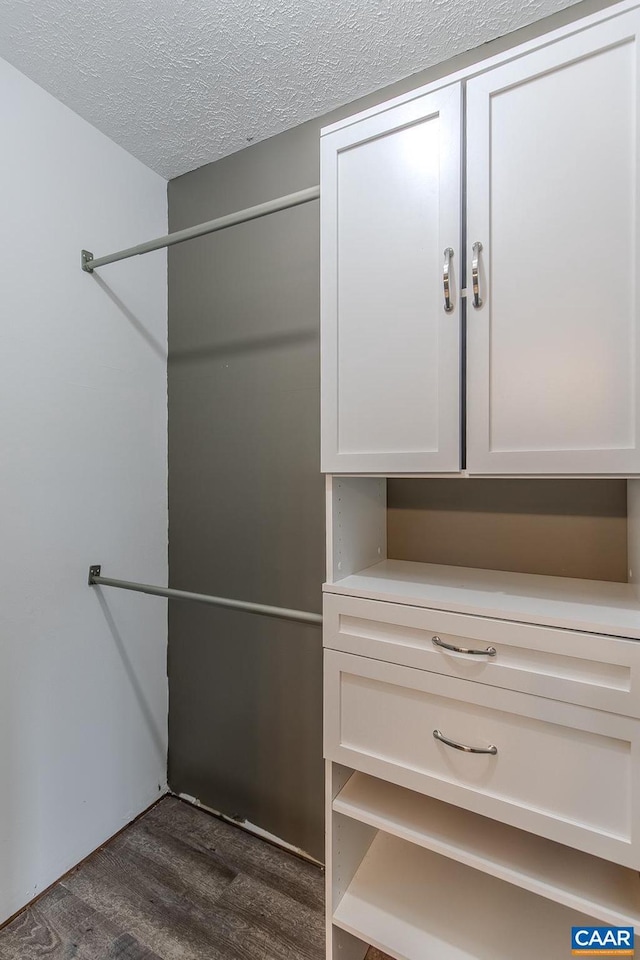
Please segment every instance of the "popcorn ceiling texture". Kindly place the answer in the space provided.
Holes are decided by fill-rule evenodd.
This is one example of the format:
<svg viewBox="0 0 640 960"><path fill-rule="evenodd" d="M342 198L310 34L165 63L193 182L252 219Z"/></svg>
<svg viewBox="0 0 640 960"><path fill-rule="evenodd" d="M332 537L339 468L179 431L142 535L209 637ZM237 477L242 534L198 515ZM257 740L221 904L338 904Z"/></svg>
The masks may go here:
<svg viewBox="0 0 640 960"><path fill-rule="evenodd" d="M315 117L376 89L566 7L572 0L92 0L91 4L68 0L0 0L0 55L159 174L169 179Z"/></svg>

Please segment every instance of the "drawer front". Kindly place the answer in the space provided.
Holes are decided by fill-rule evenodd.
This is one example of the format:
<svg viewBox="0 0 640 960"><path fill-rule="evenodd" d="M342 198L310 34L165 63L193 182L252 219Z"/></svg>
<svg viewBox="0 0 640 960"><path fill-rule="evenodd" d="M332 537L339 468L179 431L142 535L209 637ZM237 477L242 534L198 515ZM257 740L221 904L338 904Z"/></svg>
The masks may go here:
<svg viewBox="0 0 640 960"><path fill-rule="evenodd" d="M639 743L640 721L489 686L332 651L325 651L325 754L328 759L630 867L640 869L637 822L640 808L637 786L640 769ZM452 741L476 748L497 747L497 754L465 753L434 738L435 729Z"/></svg>
<svg viewBox="0 0 640 960"><path fill-rule="evenodd" d="M640 641L545 627L337 595L324 594L324 645L331 649L413 667L446 675L586 706L628 716L640 717ZM494 655L457 653L433 642L435 637L448 646L484 651L494 649Z"/></svg>

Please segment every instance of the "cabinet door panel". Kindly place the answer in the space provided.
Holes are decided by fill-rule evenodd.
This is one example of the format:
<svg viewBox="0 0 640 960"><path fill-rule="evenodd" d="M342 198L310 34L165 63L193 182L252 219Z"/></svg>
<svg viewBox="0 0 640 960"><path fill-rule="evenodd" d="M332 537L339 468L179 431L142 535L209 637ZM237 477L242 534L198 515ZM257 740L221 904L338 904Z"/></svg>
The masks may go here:
<svg viewBox="0 0 640 960"><path fill-rule="evenodd" d="M637 307L638 160L638 13L634 11L579 33L468 81L468 247L480 240L480 308L468 308L468 468L475 473L632 473L640 471L637 381L638 368Z"/></svg>
<svg viewBox="0 0 640 960"><path fill-rule="evenodd" d="M460 465L459 395L460 391L460 190L461 88L458 84L386 111L322 138L322 242L323 470L331 472L456 471ZM444 248L454 249L450 267L453 311L445 312L443 285Z"/></svg>

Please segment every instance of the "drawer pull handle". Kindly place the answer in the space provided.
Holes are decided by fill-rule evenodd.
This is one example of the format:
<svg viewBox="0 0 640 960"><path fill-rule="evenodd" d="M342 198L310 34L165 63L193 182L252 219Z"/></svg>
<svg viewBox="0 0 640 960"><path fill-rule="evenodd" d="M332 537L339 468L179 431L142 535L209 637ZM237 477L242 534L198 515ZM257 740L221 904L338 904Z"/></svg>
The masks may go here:
<svg viewBox="0 0 640 960"><path fill-rule="evenodd" d="M446 737L436 728L433 732L433 737L446 745L466 753L477 754L484 754L497 755L498 751L497 747L493 744L486 748L481 748L473 747L451 740Z"/></svg>
<svg viewBox="0 0 640 960"><path fill-rule="evenodd" d="M450 281L450 263L454 252L451 247L447 247L444 251L443 283L444 293L444 309L447 313L452 312L454 308L451 300Z"/></svg>
<svg viewBox="0 0 640 960"><path fill-rule="evenodd" d="M479 281L479 255L483 248L482 242L476 241L472 246L473 255L472 260L472 285L473 299L472 301L474 308L478 308L482 306L483 302L480 296Z"/></svg>
<svg viewBox="0 0 640 960"><path fill-rule="evenodd" d="M495 647L491 646L484 649L473 649L461 647L446 643L438 636L434 636L432 639L433 644L437 646L453 652L469 655L495 657L497 652Z"/></svg>

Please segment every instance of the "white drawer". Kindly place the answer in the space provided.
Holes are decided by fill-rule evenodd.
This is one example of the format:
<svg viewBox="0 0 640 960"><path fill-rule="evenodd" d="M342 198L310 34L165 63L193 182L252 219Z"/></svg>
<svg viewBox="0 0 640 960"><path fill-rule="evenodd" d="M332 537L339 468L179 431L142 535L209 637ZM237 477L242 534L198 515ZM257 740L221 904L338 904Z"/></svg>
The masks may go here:
<svg viewBox="0 0 640 960"><path fill-rule="evenodd" d="M639 817L640 721L599 711L369 659L326 650L325 655L325 757L336 762L635 869L640 869ZM458 743L480 748L497 747L497 755L463 753L434 738L433 730Z"/></svg>
<svg viewBox="0 0 640 960"><path fill-rule="evenodd" d="M465 679L640 718L640 641L453 613L411 606L330 594L324 594L324 647ZM456 653L433 643L434 637L451 646L480 650L495 649L494 656Z"/></svg>

